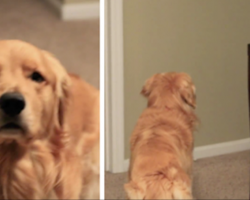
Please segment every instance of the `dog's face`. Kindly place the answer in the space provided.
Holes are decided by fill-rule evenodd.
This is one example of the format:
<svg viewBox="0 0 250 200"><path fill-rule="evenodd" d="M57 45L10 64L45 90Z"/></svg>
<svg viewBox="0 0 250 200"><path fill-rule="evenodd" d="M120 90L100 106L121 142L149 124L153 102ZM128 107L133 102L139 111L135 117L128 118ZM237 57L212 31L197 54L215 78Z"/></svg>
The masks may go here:
<svg viewBox="0 0 250 200"><path fill-rule="evenodd" d="M46 52L39 49L29 44L15 40L8 40L4 41L0 41L0 140L18 140L39 137L46 137L46 130L51 130L51 125L60 123L59 115L60 113L59 108L60 100L63 99L65 89L68 83L67 74L58 62L50 55Z"/></svg>
<svg viewBox="0 0 250 200"><path fill-rule="evenodd" d="M141 92L144 96L148 98L148 106L157 107L162 107L173 108L179 106L187 111L194 109L196 106L196 102L195 87L190 76L185 73L169 72L171 73L162 73L156 74L147 80Z"/></svg>

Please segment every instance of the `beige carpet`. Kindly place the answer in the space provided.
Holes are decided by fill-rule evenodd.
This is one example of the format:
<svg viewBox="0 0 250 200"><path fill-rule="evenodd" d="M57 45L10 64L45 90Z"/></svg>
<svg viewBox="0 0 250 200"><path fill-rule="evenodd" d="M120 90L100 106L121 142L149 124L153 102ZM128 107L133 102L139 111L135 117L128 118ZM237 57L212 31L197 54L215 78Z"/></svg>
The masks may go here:
<svg viewBox="0 0 250 200"><path fill-rule="evenodd" d="M242 152L209 158L197 160L194 165L194 196L198 199L249 199L249 186L250 154L250 150ZM112 174L107 172L105 175L105 199L125 199L125 194L123 189L123 185L126 180L126 173Z"/></svg>
<svg viewBox="0 0 250 200"><path fill-rule="evenodd" d="M99 20L94 20L90 21L86 20L65 22L61 21L58 16L54 14L53 9L47 4L45 0L0 0L0 39L20 39L29 42L53 53L69 71L79 74L83 78L90 83L99 88Z"/></svg>

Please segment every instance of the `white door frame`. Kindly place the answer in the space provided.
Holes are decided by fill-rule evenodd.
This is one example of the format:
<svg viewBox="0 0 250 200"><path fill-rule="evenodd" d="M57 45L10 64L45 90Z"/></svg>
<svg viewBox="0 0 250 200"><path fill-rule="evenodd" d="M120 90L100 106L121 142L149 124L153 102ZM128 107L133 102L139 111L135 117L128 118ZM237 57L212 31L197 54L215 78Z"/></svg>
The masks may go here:
<svg viewBox="0 0 250 200"><path fill-rule="evenodd" d="M105 130L105 170L115 173L124 172L124 106L123 65L123 0L105 0L105 77Z"/></svg>

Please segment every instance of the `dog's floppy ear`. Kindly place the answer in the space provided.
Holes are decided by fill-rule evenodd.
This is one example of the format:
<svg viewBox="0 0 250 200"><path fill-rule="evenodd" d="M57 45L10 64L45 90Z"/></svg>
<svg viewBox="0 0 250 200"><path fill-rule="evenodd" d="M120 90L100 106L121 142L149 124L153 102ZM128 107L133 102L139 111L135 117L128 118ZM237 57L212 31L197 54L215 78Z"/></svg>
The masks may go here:
<svg viewBox="0 0 250 200"><path fill-rule="evenodd" d="M141 89L141 94L146 97L148 97L152 91L153 90L153 86L154 80L157 74L155 75L154 75L148 79L146 81L143 86L142 91Z"/></svg>
<svg viewBox="0 0 250 200"><path fill-rule="evenodd" d="M57 129L61 132L65 132L65 129L67 129L66 120L68 109L70 102L70 87L71 83L70 78L66 70L61 64L53 55L46 51L43 51L45 57L46 63L53 72L55 75L56 79L55 90L57 102L56 101L54 116L54 122Z"/></svg>
<svg viewBox="0 0 250 200"><path fill-rule="evenodd" d="M193 84L193 83L188 80L184 78L182 80L181 78L180 85L180 97L183 102L184 103L189 106L193 108L194 110L196 107L196 97L195 90L196 90L194 85Z"/></svg>
<svg viewBox="0 0 250 200"><path fill-rule="evenodd" d="M47 63L52 71L53 71L56 76L56 90L57 96L61 99L63 99L66 95L67 97L68 89L71 83L70 82L70 78L66 70L56 58L50 53L46 51L43 51L43 52L45 56L45 60L46 58Z"/></svg>

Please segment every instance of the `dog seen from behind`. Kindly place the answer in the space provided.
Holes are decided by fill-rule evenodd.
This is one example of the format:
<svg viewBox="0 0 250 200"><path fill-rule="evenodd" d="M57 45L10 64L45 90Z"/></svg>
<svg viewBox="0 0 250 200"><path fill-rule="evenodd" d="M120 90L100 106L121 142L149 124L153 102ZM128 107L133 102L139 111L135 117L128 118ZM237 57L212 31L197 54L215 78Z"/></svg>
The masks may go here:
<svg viewBox="0 0 250 200"><path fill-rule="evenodd" d="M68 73L62 66L58 60L49 53L23 41L15 40L2 40L0 43L0 194L1 199L99 199L99 91L95 88L76 76Z"/></svg>
<svg viewBox="0 0 250 200"><path fill-rule="evenodd" d="M131 153L129 170L128 175L129 182L123 185L129 199L193 199L192 190L192 172L193 132L195 131L198 119L195 113L196 102L195 87L190 76L184 73L169 72L171 73L162 73L156 74L147 80L141 92L147 99L148 103L147 107L143 112L138 120L130 139L130 149Z"/></svg>

